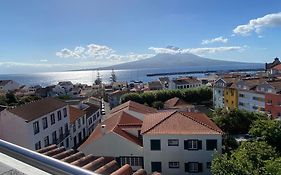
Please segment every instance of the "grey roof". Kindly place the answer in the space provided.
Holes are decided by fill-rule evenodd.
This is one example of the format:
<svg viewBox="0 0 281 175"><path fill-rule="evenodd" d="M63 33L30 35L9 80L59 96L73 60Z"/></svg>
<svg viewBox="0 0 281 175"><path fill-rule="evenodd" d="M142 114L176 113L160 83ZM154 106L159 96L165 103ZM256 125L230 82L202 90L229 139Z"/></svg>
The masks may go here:
<svg viewBox="0 0 281 175"><path fill-rule="evenodd" d="M6 109L10 112L22 118L28 122L34 120L43 116L47 114L63 107L67 105L67 104L62 101L59 100L54 98L49 97L41 100L35 101L18 107L10 108Z"/></svg>

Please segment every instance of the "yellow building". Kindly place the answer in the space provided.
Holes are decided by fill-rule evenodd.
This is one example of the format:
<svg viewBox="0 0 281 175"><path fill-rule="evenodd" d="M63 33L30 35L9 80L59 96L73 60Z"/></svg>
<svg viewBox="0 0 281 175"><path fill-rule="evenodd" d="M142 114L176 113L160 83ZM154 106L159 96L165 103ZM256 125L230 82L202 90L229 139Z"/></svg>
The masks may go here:
<svg viewBox="0 0 281 175"><path fill-rule="evenodd" d="M227 87L228 88L224 88L224 107L227 107L231 109L238 108L238 92L235 88Z"/></svg>

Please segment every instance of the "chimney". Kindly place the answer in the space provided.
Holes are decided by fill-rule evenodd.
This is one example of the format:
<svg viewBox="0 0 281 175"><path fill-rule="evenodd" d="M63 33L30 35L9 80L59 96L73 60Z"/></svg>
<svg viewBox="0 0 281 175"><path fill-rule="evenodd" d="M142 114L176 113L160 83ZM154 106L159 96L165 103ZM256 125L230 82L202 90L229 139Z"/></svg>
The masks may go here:
<svg viewBox="0 0 281 175"><path fill-rule="evenodd" d="M106 125L101 125L101 131L103 135L106 133Z"/></svg>

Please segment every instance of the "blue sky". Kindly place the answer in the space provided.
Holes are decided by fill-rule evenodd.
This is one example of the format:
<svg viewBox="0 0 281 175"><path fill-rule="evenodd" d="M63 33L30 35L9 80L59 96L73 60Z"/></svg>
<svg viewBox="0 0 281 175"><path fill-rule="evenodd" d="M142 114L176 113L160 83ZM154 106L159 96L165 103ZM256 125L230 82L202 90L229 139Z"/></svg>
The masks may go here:
<svg viewBox="0 0 281 175"><path fill-rule="evenodd" d="M0 4L0 73L20 73L44 71L53 71L104 66L129 61L148 58L158 53L170 53L175 54L188 52L210 58L239 61L256 62L269 62L275 57L281 57L281 0L254 0L250 1L240 0L132 0L75 0L25 0L3 0ZM166 46L175 46L170 49Z"/></svg>

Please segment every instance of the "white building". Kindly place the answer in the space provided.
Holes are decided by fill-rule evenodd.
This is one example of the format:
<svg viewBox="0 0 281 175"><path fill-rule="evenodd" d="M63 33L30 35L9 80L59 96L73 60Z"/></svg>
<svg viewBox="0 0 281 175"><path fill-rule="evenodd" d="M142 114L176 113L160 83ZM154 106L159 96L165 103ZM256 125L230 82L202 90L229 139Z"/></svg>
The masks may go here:
<svg viewBox="0 0 281 175"><path fill-rule="evenodd" d="M13 91L19 88L20 88L20 84L12 80L0 80L0 91L2 91L6 93L6 92Z"/></svg>
<svg viewBox="0 0 281 175"><path fill-rule="evenodd" d="M63 82L59 82L58 85L65 89L66 92L70 92L73 88L74 86L71 81L61 81Z"/></svg>
<svg viewBox="0 0 281 175"><path fill-rule="evenodd" d="M96 104L89 103L85 103L86 107L83 109L86 113L86 118L87 130L87 134L88 136L92 133L99 123L101 123L101 118L102 118L100 106L94 105Z"/></svg>
<svg viewBox="0 0 281 175"><path fill-rule="evenodd" d="M247 79L243 79L237 82L238 98L238 109L240 109L252 112L264 112L265 110L265 94L257 89L257 87L265 82L265 80L261 78L249 78Z"/></svg>
<svg viewBox="0 0 281 175"><path fill-rule="evenodd" d="M86 112L82 110L76 108L72 106L69 106L70 122L70 131L71 135L70 139L71 139L70 147L77 148L86 138L88 136L86 118Z"/></svg>
<svg viewBox="0 0 281 175"><path fill-rule="evenodd" d="M205 114L201 113L180 112L172 111L146 115L142 125L141 134L143 135L144 165L144 169L149 173L157 171L162 173L164 175L195 173L204 175L211 174L210 169L211 162L213 158L214 150L221 154L222 146L222 132Z"/></svg>
<svg viewBox="0 0 281 175"><path fill-rule="evenodd" d="M169 89L187 89L191 88L200 87L202 84L202 82L196 78L194 77L180 77L182 78L177 78L170 81L169 85Z"/></svg>
<svg viewBox="0 0 281 175"><path fill-rule="evenodd" d="M66 103L56 99L52 98L46 98L41 100L33 102L17 107L12 108L8 108L1 112L0 119L0 138L10 142L27 148L32 150L36 150L47 146L51 144L55 144L69 148L69 135L70 137L69 128L69 109Z"/></svg>
<svg viewBox="0 0 281 175"><path fill-rule="evenodd" d="M119 106L114 111L107 119L97 126L93 133L89 137L78 149L86 154L92 154L96 156L114 157L118 161L121 166L125 164L130 164L134 170L138 169L142 167L149 173L157 171L167 175L192 173L201 174L210 174L210 167L213 157L214 149L220 153L222 148L222 132L204 113L170 111L156 112L152 109L150 113L143 109L148 107L134 102L130 105L128 104ZM144 112L142 118L138 113ZM142 111L138 108L142 106Z"/></svg>

